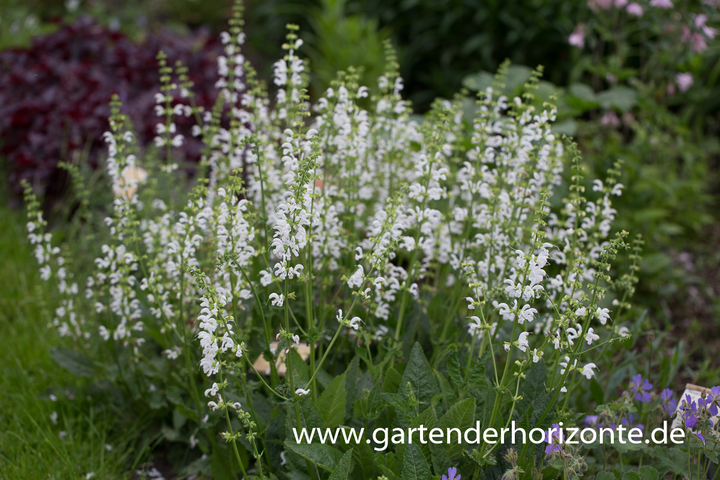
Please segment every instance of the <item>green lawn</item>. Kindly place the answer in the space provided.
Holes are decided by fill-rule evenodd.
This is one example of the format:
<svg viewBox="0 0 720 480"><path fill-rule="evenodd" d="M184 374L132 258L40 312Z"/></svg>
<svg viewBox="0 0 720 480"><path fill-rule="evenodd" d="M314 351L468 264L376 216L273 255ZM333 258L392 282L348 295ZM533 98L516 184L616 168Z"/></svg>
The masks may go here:
<svg viewBox="0 0 720 480"><path fill-rule="evenodd" d="M50 348L61 341L54 329L48 327L53 308L55 295L52 288L40 279L32 251L25 238L25 213L7 208L5 198L0 198L0 310L0 458L0 479L44 479L127 478L132 461L131 446L137 430L118 432L116 415L109 403L102 401L102 396L88 394L92 391L87 380L75 376L57 365L50 356Z"/></svg>

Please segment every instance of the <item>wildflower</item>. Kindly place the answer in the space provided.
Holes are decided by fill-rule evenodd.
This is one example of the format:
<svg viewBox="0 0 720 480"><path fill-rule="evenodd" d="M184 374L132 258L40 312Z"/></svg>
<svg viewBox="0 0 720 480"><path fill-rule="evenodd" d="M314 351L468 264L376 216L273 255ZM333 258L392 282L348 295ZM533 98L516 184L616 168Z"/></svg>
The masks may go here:
<svg viewBox="0 0 720 480"><path fill-rule="evenodd" d="M585 417L585 419L584 423L586 427L597 427L599 419L598 415L589 415Z"/></svg>
<svg viewBox="0 0 720 480"><path fill-rule="evenodd" d="M551 429L546 432L545 440L548 444L545 449L545 454L550 455L556 452L562 452L562 446L560 442L560 429L559 424L553 424Z"/></svg>
<svg viewBox="0 0 720 480"><path fill-rule="evenodd" d="M567 328L566 331L568 341L571 346L574 345L574 340L578 338L582 335L582 328L580 324L576 324L576 328L570 327Z"/></svg>
<svg viewBox="0 0 720 480"><path fill-rule="evenodd" d="M690 73L678 73L675 78L676 83L681 93L685 93L694 83L693 75Z"/></svg>
<svg viewBox="0 0 720 480"><path fill-rule="evenodd" d="M529 346L529 343L527 338L530 333L531 332L523 332L519 334L518 343L518 348L523 352L525 352Z"/></svg>
<svg viewBox="0 0 720 480"><path fill-rule="evenodd" d="M298 388L295 392L297 395L302 396L306 395L310 393L310 389L306 389Z"/></svg>
<svg viewBox="0 0 720 480"><path fill-rule="evenodd" d="M364 276L364 270L362 265L358 265L358 269L356 271L348 280L348 286L351 288L355 288L359 287L363 284Z"/></svg>
<svg viewBox="0 0 720 480"><path fill-rule="evenodd" d="M213 397L217 395L219 388L218 384L217 383L213 383L212 387L210 389L206 389L204 393L205 397Z"/></svg>
<svg viewBox="0 0 720 480"><path fill-rule="evenodd" d="M673 8L673 3L669 0L651 0L650 2L650 6L659 8L668 9Z"/></svg>
<svg viewBox="0 0 720 480"><path fill-rule="evenodd" d="M639 17L643 16L644 11L643 10L642 6L635 2L633 2L628 4L626 8L626 12L631 15Z"/></svg>
<svg viewBox="0 0 720 480"><path fill-rule="evenodd" d="M596 12L600 9L607 10L613 7L613 0L588 0L587 5L590 9Z"/></svg>
<svg viewBox="0 0 720 480"><path fill-rule="evenodd" d="M534 363L538 363L540 359L543 355L543 351L539 352L535 348L533 351L533 361Z"/></svg>
<svg viewBox="0 0 720 480"><path fill-rule="evenodd" d="M717 34L717 30L713 28L706 25L707 20L707 16L704 14L691 14L693 17L693 22L696 28L702 31L705 36L710 39L714 39L715 35Z"/></svg>
<svg viewBox="0 0 720 480"><path fill-rule="evenodd" d="M530 304L525 304L521 310L518 314L518 323L522 324L526 321L528 322L532 322L535 315L539 312L534 308L530 308Z"/></svg>
<svg viewBox="0 0 720 480"><path fill-rule="evenodd" d="M603 115L600 122L602 126L613 127L617 127L620 123L619 119L617 115L614 111L606 111Z"/></svg>
<svg viewBox="0 0 720 480"><path fill-rule="evenodd" d="M272 293L268 296L273 306L282 307L284 303L284 295L282 294L278 295L277 293Z"/></svg>
<svg viewBox="0 0 720 480"><path fill-rule="evenodd" d="M588 345L590 345L595 341L600 339L599 335L595 334L593 329L591 326L587 331L585 339L586 339Z"/></svg>
<svg viewBox="0 0 720 480"><path fill-rule="evenodd" d="M454 467L449 467L447 475L442 474L441 480L461 480L461 475L457 475L457 469Z"/></svg>
<svg viewBox="0 0 720 480"><path fill-rule="evenodd" d="M666 388L661 392L660 397L662 401L662 405L665 410L671 417L675 411L677 407L677 402L673 398L673 392L670 388Z"/></svg>
<svg viewBox="0 0 720 480"><path fill-rule="evenodd" d="M635 399L641 402L646 403L651 401L651 397L650 390L652 389L652 385L647 379L643 379L642 374L637 374L632 377L632 385L631 394L633 394Z"/></svg>
<svg viewBox="0 0 720 480"><path fill-rule="evenodd" d="M348 326L356 331L359 329L359 323L363 321L358 317L356 316L357 317L353 317L348 324Z"/></svg>
<svg viewBox="0 0 720 480"><path fill-rule="evenodd" d="M570 45L580 48L584 48L585 36L585 29L584 24L580 23L582 24L578 24L570 35L567 40Z"/></svg>
<svg viewBox="0 0 720 480"><path fill-rule="evenodd" d="M597 366L593 363L587 363L583 368L581 372L581 374L585 376L588 380L592 378L594 375L594 371L592 370L597 368Z"/></svg>
<svg viewBox="0 0 720 480"><path fill-rule="evenodd" d="M605 325L610 318L609 313L609 309L607 308L602 308L598 307L596 311L596 315L599 321L602 325Z"/></svg>

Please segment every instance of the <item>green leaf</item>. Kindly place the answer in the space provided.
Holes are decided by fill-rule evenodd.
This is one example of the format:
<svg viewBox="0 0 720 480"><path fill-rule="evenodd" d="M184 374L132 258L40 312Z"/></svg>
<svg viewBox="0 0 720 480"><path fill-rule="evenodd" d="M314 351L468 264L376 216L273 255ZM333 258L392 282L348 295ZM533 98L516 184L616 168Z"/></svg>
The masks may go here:
<svg viewBox="0 0 720 480"><path fill-rule="evenodd" d="M545 394L546 368L544 361L542 359L534 365L528 372L525 379L522 384L520 393L523 398L516 404L516 410L521 417L540 395Z"/></svg>
<svg viewBox="0 0 720 480"><path fill-rule="evenodd" d="M238 461L233 448L223 445L218 445L213 450L211 460L211 467L212 477L216 480L235 480L241 471ZM238 445L238 450L244 465L247 465L247 454L244 447Z"/></svg>
<svg viewBox="0 0 720 480"><path fill-rule="evenodd" d="M654 468L650 466L644 466L639 469L638 473L639 473L640 480L657 480L660 476L659 472Z"/></svg>
<svg viewBox="0 0 720 480"><path fill-rule="evenodd" d="M440 419L437 426L445 431L451 428L455 428L459 429L462 435L468 428L472 427L474 423L475 405L475 399L471 397L453 405ZM457 432L452 432L452 441L445 444L445 449L449 457L453 458L461 454L465 447L462 441L459 444L456 440Z"/></svg>
<svg viewBox="0 0 720 480"><path fill-rule="evenodd" d="M471 373L467 381L466 387L470 388L478 386L483 386L487 385L486 369L485 366L490 354L490 350L486 349L481 357L475 361L475 364Z"/></svg>
<svg viewBox="0 0 720 480"><path fill-rule="evenodd" d="M359 368L359 363L360 359L358 356L354 356L344 375L345 375L346 406L346 416L350 417L353 413L353 410L356 399L356 385L360 375Z"/></svg>
<svg viewBox="0 0 720 480"><path fill-rule="evenodd" d="M388 404L398 409L402 412L406 412L409 410L409 406L406 400L402 396L398 394L388 393L381 393L381 398L385 400Z"/></svg>
<svg viewBox="0 0 720 480"><path fill-rule="evenodd" d="M652 464L662 473L670 472L677 475L688 477L687 464L688 466L688 453L677 447L667 447L655 446L646 450L649 456L656 460Z"/></svg>
<svg viewBox="0 0 720 480"><path fill-rule="evenodd" d="M558 135L566 135L571 137L575 135L577 131L577 124L573 118L569 119L552 124L551 129L552 133Z"/></svg>
<svg viewBox="0 0 720 480"><path fill-rule="evenodd" d="M660 476L659 472L654 468L650 466L644 466L639 468L638 472L630 471L627 472L623 475L622 480L658 480ZM611 479L615 480L614 478L611 474Z"/></svg>
<svg viewBox="0 0 720 480"><path fill-rule="evenodd" d="M614 87L606 91L602 92L597 95L597 100L604 109L608 109L615 108L625 113L637 105L637 94L635 90L627 87Z"/></svg>
<svg viewBox="0 0 720 480"><path fill-rule="evenodd" d="M441 393L428 362L419 343L415 342L408 363L399 386L398 393L405 398L406 394L405 386L410 383L417 400L429 406L433 397Z"/></svg>
<svg viewBox="0 0 720 480"><path fill-rule="evenodd" d="M285 444L291 451L302 457L321 468L331 472L340 462L343 456L341 452L329 445L323 444L297 444L286 441Z"/></svg>
<svg viewBox="0 0 720 480"><path fill-rule="evenodd" d="M604 391L598 381L593 377L590 382L590 390L593 400L598 404L604 404Z"/></svg>
<svg viewBox="0 0 720 480"><path fill-rule="evenodd" d="M333 470L328 480L347 480L349 474L352 469L353 463L353 450L351 447L342 457L335 468Z"/></svg>
<svg viewBox="0 0 720 480"><path fill-rule="evenodd" d="M523 65L510 65L506 76L503 82L505 86L503 93L510 96L519 95L523 89L524 85L530 78L532 74L532 69Z"/></svg>
<svg viewBox="0 0 720 480"><path fill-rule="evenodd" d="M595 475L594 480L616 480L614 475L610 472L606 471L602 471Z"/></svg>
<svg viewBox="0 0 720 480"><path fill-rule="evenodd" d="M596 95L588 85L580 83L574 83L569 86L568 93L568 103L573 107L583 111L591 110L599 107L600 105Z"/></svg>
<svg viewBox="0 0 720 480"><path fill-rule="evenodd" d="M407 444L404 459L404 463L402 475L402 480L432 480L431 473L426 460L417 444Z"/></svg>
<svg viewBox="0 0 720 480"><path fill-rule="evenodd" d="M346 374L344 373L334 379L322 393L317 402L317 407L321 414L325 422L325 427L330 428L341 425L346 415L346 397L347 393L346 384Z"/></svg>
<svg viewBox="0 0 720 480"><path fill-rule="evenodd" d="M462 82L462 85L470 90L477 92L486 90L486 88L492 86L494 78L493 74L486 72L482 71L475 74L470 75L465 77Z"/></svg>
<svg viewBox="0 0 720 480"><path fill-rule="evenodd" d="M448 375L453 384L456 388L460 388L462 385L462 379L460 363L458 359L457 353L453 352L448 355L447 364Z"/></svg>
<svg viewBox="0 0 720 480"><path fill-rule="evenodd" d="M59 365L75 375L89 377L93 375L95 370L92 362L83 354L66 348L52 347L50 353L51 358Z"/></svg>

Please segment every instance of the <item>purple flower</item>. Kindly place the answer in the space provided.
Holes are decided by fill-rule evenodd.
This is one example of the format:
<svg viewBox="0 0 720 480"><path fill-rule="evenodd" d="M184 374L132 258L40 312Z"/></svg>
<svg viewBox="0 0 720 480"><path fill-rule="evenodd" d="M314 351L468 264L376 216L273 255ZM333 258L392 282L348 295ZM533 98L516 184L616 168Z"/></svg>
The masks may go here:
<svg viewBox="0 0 720 480"><path fill-rule="evenodd" d="M674 392L666 387L661 393L660 397L662 401L662 404L669 416L672 416L675 411L677 407L677 402L672 397Z"/></svg>
<svg viewBox="0 0 720 480"><path fill-rule="evenodd" d="M686 395L685 400L682 405L683 411L682 417L683 423L686 427L692 429L696 425L698 421L697 415L697 406L696 402L692 401L691 395Z"/></svg>
<svg viewBox="0 0 720 480"><path fill-rule="evenodd" d="M702 434L700 433L694 433L702 442L705 446L705 440Z"/></svg>
<svg viewBox="0 0 720 480"><path fill-rule="evenodd" d="M631 394L634 394L634 398L639 401L647 403L651 401L651 395L649 392L652 388L652 386L647 379L643 379L641 374L638 374L632 377L632 389Z"/></svg>
<svg viewBox="0 0 720 480"><path fill-rule="evenodd" d="M584 421L586 427L597 427L599 418L597 415L588 415L590 416L586 416L585 421L585 423Z"/></svg>
<svg viewBox="0 0 720 480"><path fill-rule="evenodd" d="M545 450L546 456L556 451L562 451L562 446L558 443L553 443L553 440L557 440L559 443L559 438L560 428L558 424L553 424L551 430L546 433L545 440L548 444Z"/></svg>
<svg viewBox="0 0 720 480"><path fill-rule="evenodd" d="M461 476L459 475L456 476L458 470L454 467L450 467L448 470L448 475L442 475L442 479L440 480L461 480Z"/></svg>
<svg viewBox="0 0 720 480"><path fill-rule="evenodd" d="M630 412L627 419L625 418L621 419L621 424L622 424L630 429L631 428L637 428L641 430L642 431L644 431L644 425L642 424L634 424L634 418L632 414Z"/></svg>

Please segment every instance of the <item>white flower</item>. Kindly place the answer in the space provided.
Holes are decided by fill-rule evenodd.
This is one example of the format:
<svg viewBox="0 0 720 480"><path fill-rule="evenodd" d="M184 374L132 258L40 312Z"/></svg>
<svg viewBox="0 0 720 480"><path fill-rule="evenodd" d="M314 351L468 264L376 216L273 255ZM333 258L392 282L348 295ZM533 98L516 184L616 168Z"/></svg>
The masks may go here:
<svg viewBox="0 0 720 480"><path fill-rule="evenodd" d="M576 328L570 327L569 326L566 330L567 338L570 345L574 345L574 340L578 338L582 335L582 328L580 324L576 324Z"/></svg>
<svg viewBox="0 0 720 480"><path fill-rule="evenodd" d="M348 286L351 288L355 288L359 287L363 284L364 276L364 270L362 265L358 265L358 269L356 271L348 280Z"/></svg>
<svg viewBox="0 0 720 480"><path fill-rule="evenodd" d="M587 311L588 310L584 307L579 307L575 312L575 313L578 317L582 317L586 315Z"/></svg>
<svg viewBox="0 0 720 480"><path fill-rule="evenodd" d="M523 332L519 334L518 343L518 347L521 351L526 352L526 351L529 346L528 336L531 332Z"/></svg>
<svg viewBox="0 0 720 480"><path fill-rule="evenodd" d="M583 368L581 374L585 376L587 379L591 379L594 375L593 369L595 369L598 367L593 363L587 363Z"/></svg>
<svg viewBox="0 0 720 480"><path fill-rule="evenodd" d="M310 393L310 389L306 389L298 388L295 392L297 395L302 396L306 395Z"/></svg>
<svg viewBox="0 0 720 480"><path fill-rule="evenodd" d="M525 321L532 322L537 311L535 308L531 308L529 304L525 304L521 310L518 314L518 322L522 325Z"/></svg>
<svg viewBox="0 0 720 480"><path fill-rule="evenodd" d="M284 303L284 295L282 294L278 295L277 293L272 293L268 296L273 306L282 307Z"/></svg>
<svg viewBox="0 0 720 480"><path fill-rule="evenodd" d="M588 345L591 345L592 343L600 338L599 335L595 334L593 330L593 328L589 328L586 334L585 340L586 339Z"/></svg>
<svg viewBox="0 0 720 480"><path fill-rule="evenodd" d="M500 315L502 316L504 320L511 321L515 320L514 319L514 314L507 304L505 303L501 303L496 306L499 310ZM517 305L517 301L516 299L514 309Z"/></svg>
<svg viewBox="0 0 720 480"><path fill-rule="evenodd" d="M217 395L219 388L218 384L217 383L213 383L212 387L210 389L206 389L204 393L205 397L213 397Z"/></svg>
<svg viewBox="0 0 720 480"><path fill-rule="evenodd" d="M607 324L606 323L610 318L609 313L609 309L607 308L598 308L596 312L599 322L603 325Z"/></svg>
<svg viewBox="0 0 720 480"><path fill-rule="evenodd" d="M356 332L359 328L359 323L363 321L358 317L356 316L357 317L353 317L348 324L349 327L354 329Z"/></svg>
<svg viewBox="0 0 720 480"><path fill-rule="evenodd" d="M534 363L538 363L541 357L543 352L539 352L539 356L537 349L534 349L533 352L533 361Z"/></svg>

